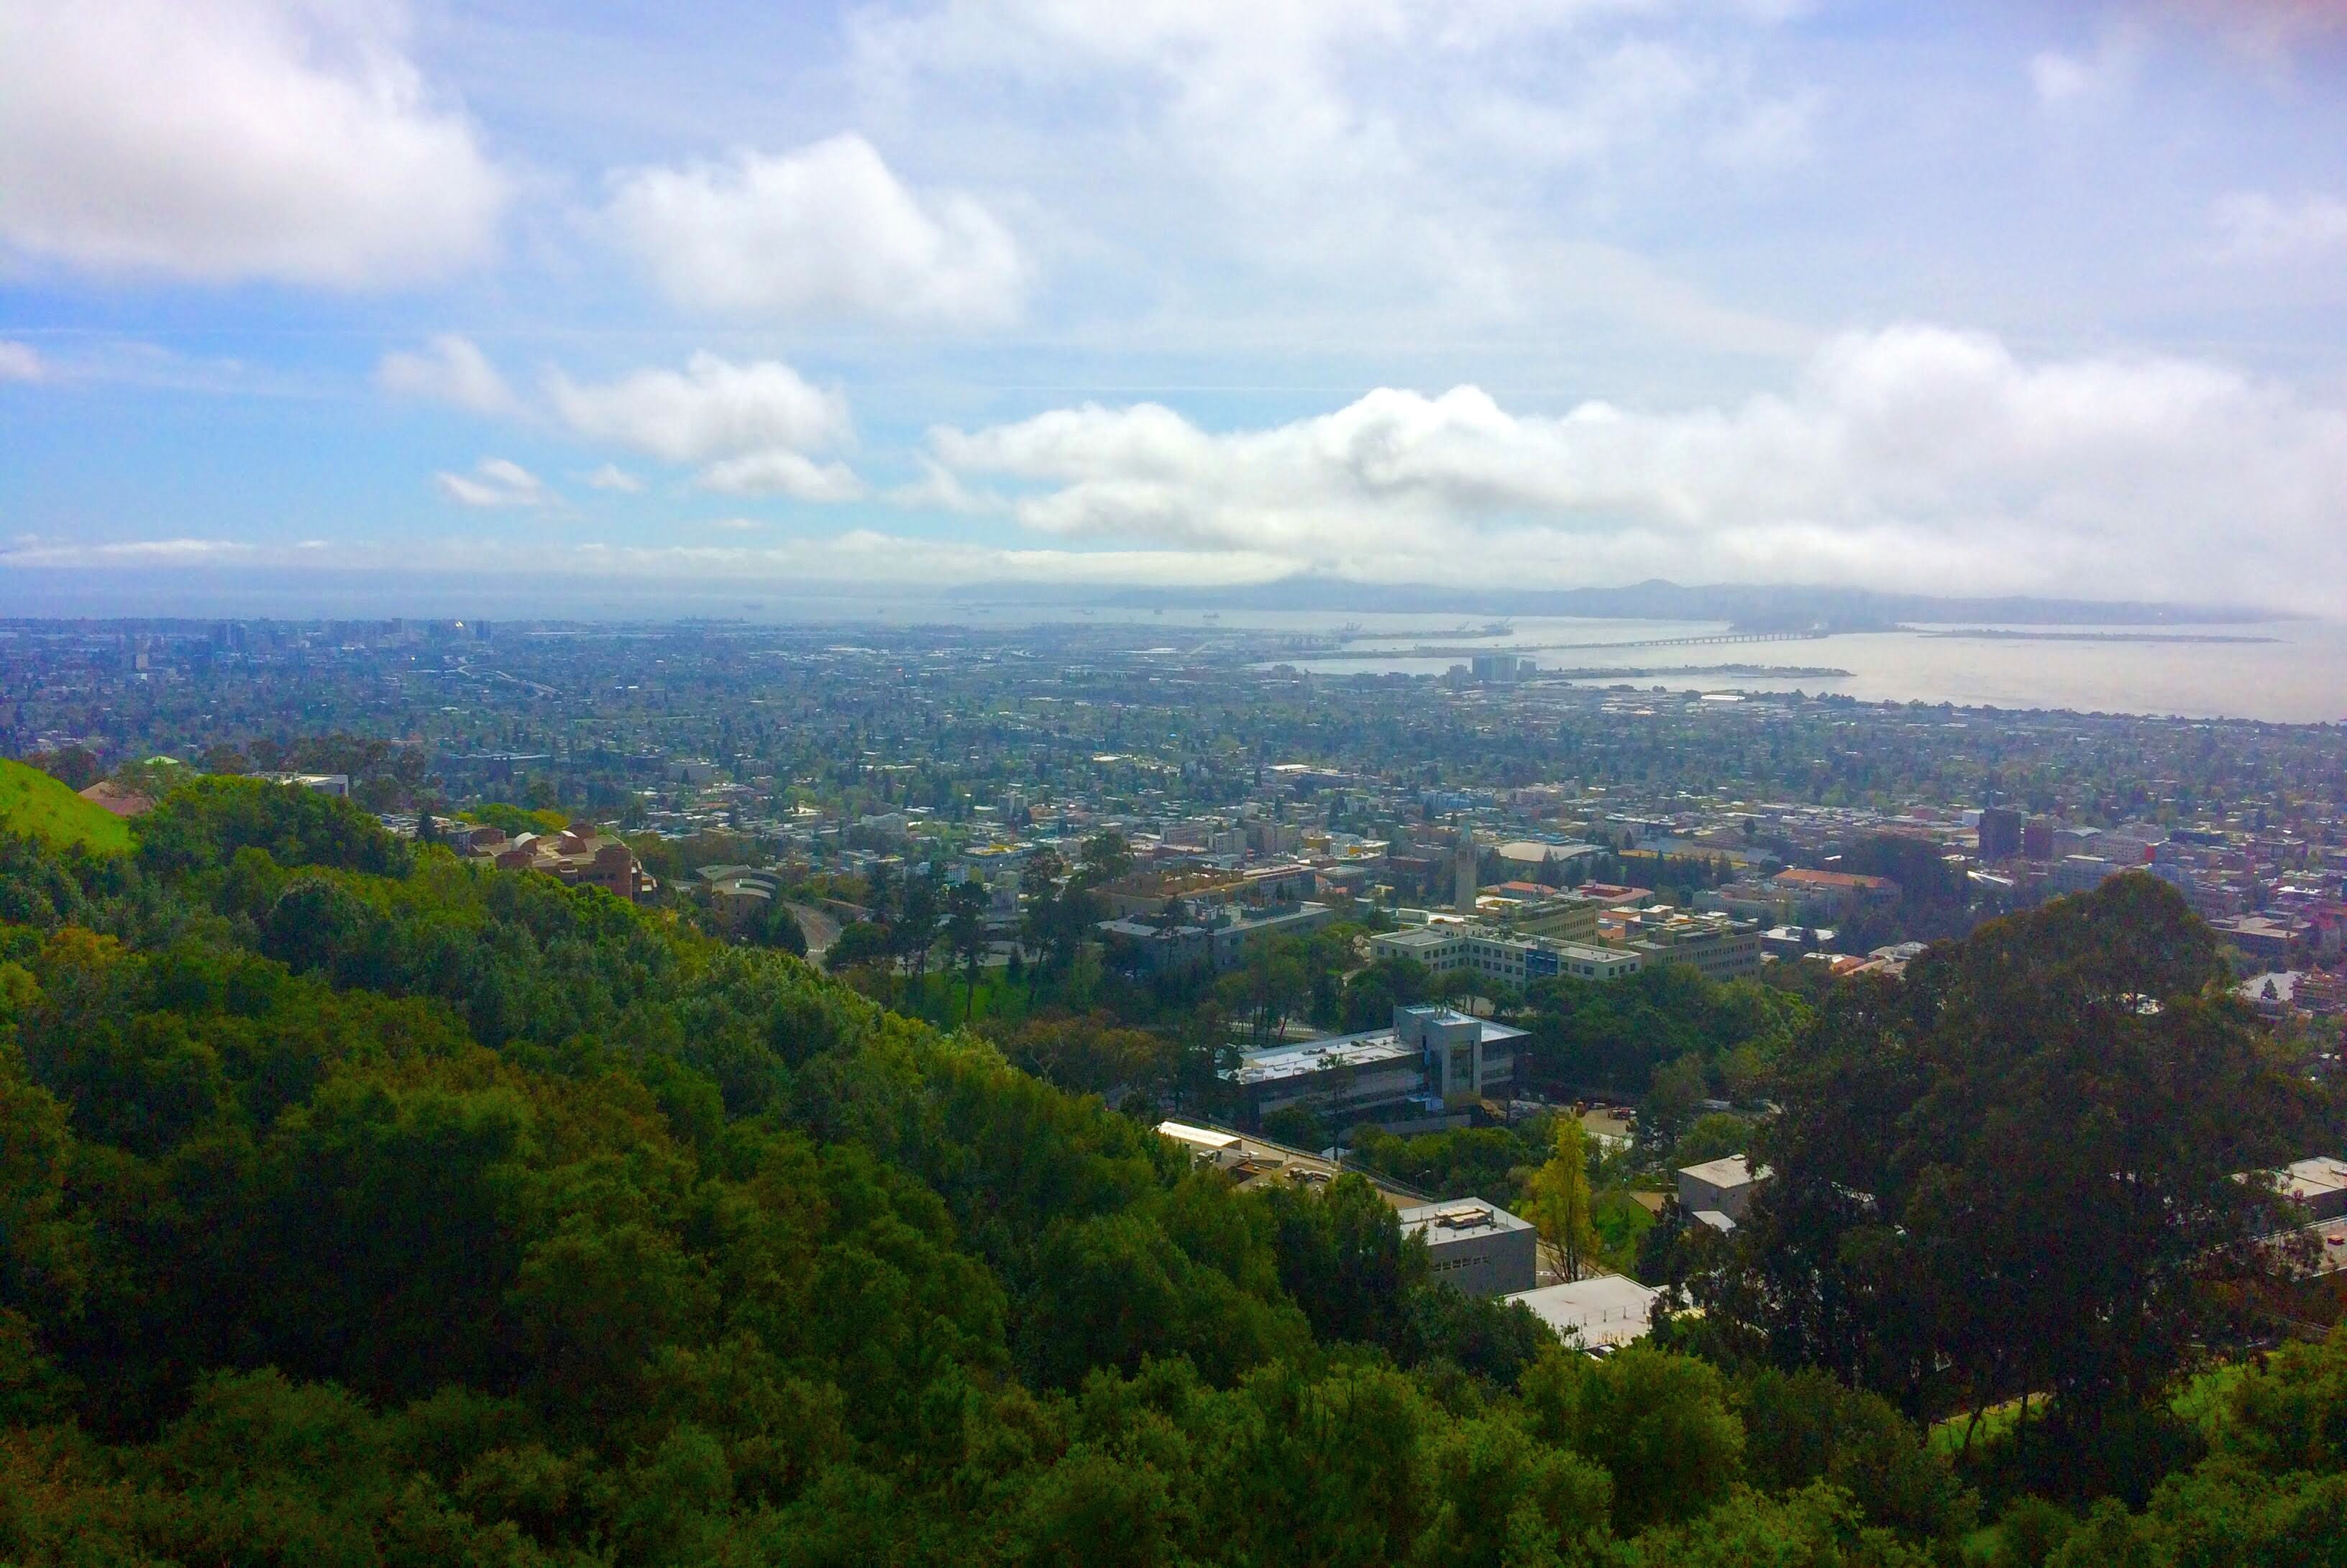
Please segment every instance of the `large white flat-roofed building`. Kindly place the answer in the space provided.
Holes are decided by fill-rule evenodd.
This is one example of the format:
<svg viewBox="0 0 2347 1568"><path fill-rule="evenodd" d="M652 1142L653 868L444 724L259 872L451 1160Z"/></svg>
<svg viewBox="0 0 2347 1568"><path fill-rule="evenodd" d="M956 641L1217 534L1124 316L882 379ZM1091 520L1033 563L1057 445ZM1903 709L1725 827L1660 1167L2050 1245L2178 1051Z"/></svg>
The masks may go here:
<svg viewBox="0 0 2347 1568"><path fill-rule="evenodd" d="M1747 1215L1753 1189L1769 1173L1766 1166L1755 1171L1745 1155L1733 1155L1677 1170L1677 1198L1682 1209L1694 1217L1715 1213L1741 1225Z"/></svg>
<svg viewBox="0 0 2347 1568"><path fill-rule="evenodd" d="M2276 1173L2280 1193L2306 1208L2311 1219L2318 1222L2347 1217L2347 1161L2329 1156L2319 1156L2297 1161Z"/></svg>
<svg viewBox="0 0 2347 1568"><path fill-rule="evenodd" d="M1244 1148L1241 1139L1235 1134L1168 1120L1160 1122L1155 1129L1159 1134L1172 1140L1197 1157L1219 1160L1238 1155Z"/></svg>
<svg viewBox="0 0 2347 1568"><path fill-rule="evenodd" d="M1657 1292L1621 1275L1603 1275L1507 1295L1503 1300L1522 1303L1561 1337L1589 1350L1608 1351L1645 1337L1651 1327L1653 1306Z"/></svg>
<svg viewBox="0 0 2347 1568"><path fill-rule="evenodd" d="M1481 1099L1506 1095L1514 1085L1514 1050L1526 1032L1438 1005L1397 1007L1389 1029L1280 1045L1247 1052L1223 1077L1241 1091L1240 1125L1257 1128L1264 1114L1297 1106L1342 1123L1405 1109L1421 1116L1470 1106Z"/></svg>
<svg viewBox="0 0 2347 1568"><path fill-rule="evenodd" d="M1425 1239L1433 1278L1471 1296L1504 1295L1531 1289L1537 1282L1537 1235L1530 1223L1481 1198L1465 1198L1402 1209L1398 1216L1405 1243L1414 1235Z"/></svg>

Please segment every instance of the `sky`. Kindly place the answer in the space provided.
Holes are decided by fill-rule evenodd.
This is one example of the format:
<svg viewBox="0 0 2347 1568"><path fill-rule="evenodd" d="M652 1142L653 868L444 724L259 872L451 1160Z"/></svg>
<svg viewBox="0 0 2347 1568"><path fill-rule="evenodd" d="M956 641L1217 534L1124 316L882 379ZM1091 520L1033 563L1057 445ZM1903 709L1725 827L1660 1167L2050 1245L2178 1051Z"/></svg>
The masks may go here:
<svg viewBox="0 0 2347 1568"><path fill-rule="evenodd" d="M2248 603L2347 613L2347 0L887 0L856 5L504 0L0 0L0 595L21 608L57 583L317 582L455 580L602 595L663 582L821 594L856 584L1254 584L1307 572L1371 582L1539 588L1674 579Z"/></svg>

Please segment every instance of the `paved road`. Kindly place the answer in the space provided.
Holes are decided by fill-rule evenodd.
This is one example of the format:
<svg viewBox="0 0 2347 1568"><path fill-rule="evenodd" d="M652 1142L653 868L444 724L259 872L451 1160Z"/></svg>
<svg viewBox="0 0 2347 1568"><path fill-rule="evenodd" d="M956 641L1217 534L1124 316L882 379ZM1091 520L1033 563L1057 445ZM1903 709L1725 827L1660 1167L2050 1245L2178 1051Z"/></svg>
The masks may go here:
<svg viewBox="0 0 2347 1568"><path fill-rule="evenodd" d="M785 906L796 917L807 943L809 959L819 964L837 938L841 927L837 919L829 913L811 905L793 902Z"/></svg>

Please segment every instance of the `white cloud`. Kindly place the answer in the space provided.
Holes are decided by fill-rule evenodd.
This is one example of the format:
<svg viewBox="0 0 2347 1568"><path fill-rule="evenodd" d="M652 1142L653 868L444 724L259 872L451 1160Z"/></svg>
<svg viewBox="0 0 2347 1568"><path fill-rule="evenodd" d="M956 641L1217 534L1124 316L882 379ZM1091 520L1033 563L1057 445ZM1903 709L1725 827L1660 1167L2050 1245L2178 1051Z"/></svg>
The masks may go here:
<svg viewBox="0 0 2347 1568"><path fill-rule="evenodd" d="M27 254L104 271L150 272L215 282L256 278L352 288L405 284L443 276L487 254L509 189L461 115L436 103L403 48L394 4L329 5L297 0L85 0L35 3L0 7L0 240Z"/></svg>
<svg viewBox="0 0 2347 1568"><path fill-rule="evenodd" d="M845 502L860 498L868 492L864 483L850 468L838 461L820 464L799 453L779 448L745 454L713 465L701 472L694 482L702 489L738 496L780 495L803 501L819 503Z"/></svg>
<svg viewBox="0 0 2347 1568"><path fill-rule="evenodd" d="M2243 192L2226 197L2217 205L2216 220L2225 251L2238 258L2258 261L2292 261L2347 251L2347 200L2311 194L2288 201L2261 192Z"/></svg>
<svg viewBox="0 0 2347 1568"><path fill-rule="evenodd" d="M582 574L716 579L733 582L790 580L886 584L896 588L1002 580L1082 583L1214 586L1273 581L1298 569L1294 559L1257 552L1109 549L1018 548L857 529L829 537L778 539L770 544L639 547L593 546L566 550L557 569ZM716 525L738 531L734 527L746 519L729 519Z"/></svg>
<svg viewBox="0 0 2347 1568"><path fill-rule="evenodd" d="M461 334L445 333L434 335L423 350L387 353L378 365L375 379L380 388L394 395L441 401L483 415L504 415L518 411L518 400L497 370L478 347Z"/></svg>
<svg viewBox="0 0 2347 1568"><path fill-rule="evenodd" d="M90 543L19 535L0 551L0 559L13 566L50 567L201 565L225 559L242 559L253 553L253 547L244 542L213 538L186 538Z"/></svg>
<svg viewBox="0 0 2347 1568"><path fill-rule="evenodd" d="M2091 54L2049 50L2034 55L2028 63L2028 77L2040 104L2052 110L2075 110L2107 102L2125 93L2141 66L2147 45L2147 33L2139 19L2125 18L2106 26Z"/></svg>
<svg viewBox="0 0 2347 1568"><path fill-rule="evenodd" d="M810 450L838 445L851 437L852 427L844 394L810 384L788 365L774 360L737 365L706 352L692 354L682 373L643 368L609 383L580 384L558 371L547 376L547 391L559 417L575 432L589 438L613 441L670 462L698 462L769 449Z"/></svg>
<svg viewBox="0 0 2347 1568"><path fill-rule="evenodd" d="M2032 85L2041 101L2050 105L2067 103L2087 95L2096 83L2096 74L2087 65L2071 56L2052 50L2034 56L2028 67Z"/></svg>
<svg viewBox="0 0 2347 1568"><path fill-rule="evenodd" d="M483 458L469 476L442 471L435 475L436 486L446 498L467 507L481 508L506 507L542 507L556 498L540 479L516 463L501 458Z"/></svg>
<svg viewBox="0 0 2347 1568"><path fill-rule="evenodd" d="M1804 150L1803 87L1762 81L1750 39L1792 9L1778 4L1692 5L1681 0L1509 0L1469 5L1419 0L902 0L857 12L849 30L866 120L910 141L941 122L954 129L932 158L1020 174L1042 205L1081 231L1053 235L1056 251L1090 260L1118 294L1155 293L1192 333L1219 304L1228 336L1260 344L1266 330L1293 331L1305 313L1342 319L1342 331L1448 333L1491 323L1614 315L1615 299L1549 264L1550 249L1605 232L1604 215L1631 196L1650 208L1702 193L1706 163L1790 161Z"/></svg>
<svg viewBox="0 0 2347 1568"><path fill-rule="evenodd" d="M1263 429L1211 435L1159 405L1063 410L991 430L934 432L936 457L956 474L991 474L1023 487L1013 513L1024 527L1057 536L1275 554L1313 568L1365 579L1565 584L1675 578L1844 582L1898 588L2280 600L2336 611L2347 550L2347 409L2314 405L2216 365L2177 360L2086 360L2031 365L1984 336L1914 326L1837 339L1815 354L1791 395L1656 415L1593 402L1555 418L1514 415L1472 386L1435 396L1381 389L1333 414Z"/></svg>
<svg viewBox="0 0 2347 1568"><path fill-rule="evenodd" d="M647 546L583 539L550 554L538 541L476 528L454 535L402 539L396 543L338 541L318 549L312 541L266 546L194 538L93 545L22 537L0 547L0 561L12 567L200 566L231 559L241 567L410 572L513 573L532 579L696 582L728 588L754 583L839 583L887 589L1006 580L1113 584L1218 585L1270 581L1296 570L1292 559L1251 553L1109 549L1020 548L859 529L825 537ZM743 536L763 532L767 524L739 518L712 520L708 527Z"/></svg>
<svg viewBox="0 0 2347 1568"><path fill-rule="evenodd" d="M617 175L604 220L671 300L688 310L755 321L853 316L887 322L982 328L1009 323L1019 314L1028 270L1010 231L978 200L962 193L917 194L898 179L867 141L844 134L780 156L741 150L727 163L634 169Z"/></svg>
<svg viewBox="0 0 2347 1568"><path fill-rule="evenodd" d="M12 340L0 340L0 384L13 382L32 383L46 379L46 368L41 356L30 345Z"/></svg>
<svg viewBox="0 0 2347 1568"><path fill-rule="evenodd" d="M591 488L630 495L641 493L646 487L641 478L614 464L606 463L584 477L584 482Z"/></svg>
<svg viewBox="0 0 2347 1568"><path fill-rule="evenodd" d="M886 499L892 505L907 510L941 512L968 516L1008 512L1010 504L999 496L970 489L951 471L933 458L923 455L917 460L922 472L920 480L894 487L886 493Z"/></svg>

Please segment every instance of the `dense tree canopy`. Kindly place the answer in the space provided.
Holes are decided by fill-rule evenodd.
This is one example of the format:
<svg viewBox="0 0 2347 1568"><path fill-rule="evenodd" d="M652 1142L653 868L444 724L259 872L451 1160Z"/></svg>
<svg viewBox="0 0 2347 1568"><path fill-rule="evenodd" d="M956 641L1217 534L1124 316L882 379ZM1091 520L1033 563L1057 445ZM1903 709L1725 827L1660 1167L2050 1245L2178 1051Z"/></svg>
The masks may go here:
<svg viewBox="0 0 2347 1568"><path fill-rule="evenodd" d="M2296 1157L2318 1112L2317 1102L2230 996L2212 940L2171 888L2149 876L2119 876L2096 893L1985 925L1966 940L1933 948L1898 982L1864 979L1839 989L1783 1061L1778 1081L1786 1112L1760 1128L1753 1157L1773 1170L1728 1267L1705 1289L1714 1317L1748 1328L1780 1363L1831 1368L1924 1414L2041 1393L2077 1422L2143 1398L2168 1374L2229 1297L2211 1286L2265 1271L2258 1238L2289 1223L2288 1208L2260 1179L2239 1179Z"/></svg>
<svg viewBox="0 0 2347 1568"><path fill-rule="evenodd" d="M1945 1559L1972 1517L1970 1493L1892 1406L1820 1374L1741 1369L1651 1347L1594 1362L1563 1347L1528 1313L1440 1286L1366 1183L1237 1188L1130 1118L1020 1071L989 1042L899 1019L774 949L726 945L603 895L395 844L356 811L300 792L242 784L176 795L125 861L62 860L19 843L0 852L0 1562L689 1563L1915 1563ZM2246 1511L2271 1540L2302 1539L2334 1500L2342 1391L2330 1362L2289 1359L2241 1384L2206 1472L2173 1480L2150 1513L2096 1513L2076 1537L2173 1540L2194 1507ZM1133 1042L1077 1045L1081 1020L1006 1045L1070 1080L1121 1080ZM2138 1049L2172 1055L2225 1020L2193 1012L2179 968Z"/></svg>

